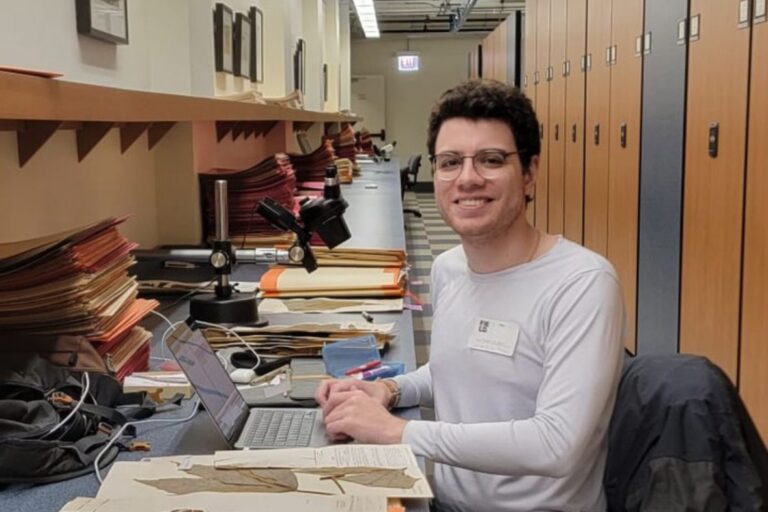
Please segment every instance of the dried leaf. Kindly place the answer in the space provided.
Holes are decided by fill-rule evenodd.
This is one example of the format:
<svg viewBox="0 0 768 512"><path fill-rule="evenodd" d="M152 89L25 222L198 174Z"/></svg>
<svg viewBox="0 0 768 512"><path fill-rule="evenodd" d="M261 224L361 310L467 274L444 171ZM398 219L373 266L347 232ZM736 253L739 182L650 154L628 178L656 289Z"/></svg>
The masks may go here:
<svg viewBox="0 0 768 512"><path fill-rule="evenodd" d="M418 480L406 474L404 469L377 469L372 471L340 477L339 480L347 481L370 487L377 487L401 489L412 489Z"/></svg>
<svg viewBox="0 0 768 512"><path fill-rule="evenodd" d="M264 492L275 493L292 492L298 490L298 482L294 473L285 469L252 469L218 470L211 466L194 465L184 472L200 478L174 478L150 480L139 480L137 481L175 495L181 495L199 492Z"/></svg>

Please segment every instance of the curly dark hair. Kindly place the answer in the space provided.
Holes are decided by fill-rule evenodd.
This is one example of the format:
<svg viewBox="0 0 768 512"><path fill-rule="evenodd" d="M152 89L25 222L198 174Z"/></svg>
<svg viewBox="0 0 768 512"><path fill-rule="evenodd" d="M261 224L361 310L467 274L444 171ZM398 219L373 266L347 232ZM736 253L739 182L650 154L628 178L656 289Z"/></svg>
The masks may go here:
<svg viewBox="0 0 768 512"><path fill-rule="evenodd" d="M427 143L429 154L434 155L436 141L441 125L449 119L461 117L474 120L491 119L502 121L510 127L515 140L524 172L528 172L532 156L540 154L539 124L531 102L518 88L493 80L471 80L462 83L446 91L441 97L431 111L429 122Z"/></svg>

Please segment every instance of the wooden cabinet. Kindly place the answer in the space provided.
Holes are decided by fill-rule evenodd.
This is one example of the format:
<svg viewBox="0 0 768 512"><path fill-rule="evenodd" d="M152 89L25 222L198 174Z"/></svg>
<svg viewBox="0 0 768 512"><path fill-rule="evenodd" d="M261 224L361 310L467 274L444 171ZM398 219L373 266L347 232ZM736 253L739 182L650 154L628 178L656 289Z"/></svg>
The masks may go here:
<svg viewBox="0 0 768 512"><path fill-rule="evenodd" d="M587 41L588 69L586 83L587 108L586 117L586 131L584 213L584 245L603 256L607 254L609 164L611 129L609 129L610 117L611 79L610 67L611 29L612 0L591 0L588 2Z"/></svg>
<svg viewBox="0 0 768 512"><path fill-rule="evenodd" d="M637 250L640 138L640 125L642 90L642 48L638 53L637 42L642 42L644 0L621 0L613 2L612 13L612 42L611 89L609 155L607 255L617 271L622 287L627 318L626 341L628 350L635 351L635 331L637 276Z"/></svg>
<svg viewBox="0 0 768 512"><path fill-rule="evenodd" d="M563 232L566 238L579 244L583 242L584 146L585 140L584 136L585 108L585 71L582 67L582 62L586 55L587 0L567 0L566 54L567 70L568 75L565 80L566 90L565 118L562 135L565 142L563 217Z"/></svg>
<svg viewBox="0 0 768 512"><path fill-rule="evenodd" d="M764 440L768 442L768 373L765 368L768 363L768 271L768 181L768 79L768 23L763 22L754 24L752 38L752 54L746 195L743 272L741 343L739 385L741 394L751 415L762 435Z"/></svg>
<svg viewBox="0 0 768 512"><path fill-rule="evenodd" d="M547 231L548 227L549 145L549 101L550 83L547 77L551 74L550 49L550 0L537 0L537 67L536 78L538 78L536 97L536 111L540 126L541 150L535 195L535 224L540 230Z"/></svg>
<svg viewBox="0 0 768 512"><path fill-rule="evenodd" d="M564 230L564 201L565 185L564 181L565 155L565 136L566 70L565 66L567 33L566 29L567 15L567 0L551 0L550 9L550 60L551 64L549 114L548 146L549 150L548 195L548 232L554 234L562 234Z"/></svg>
<svg viewBox="0 0 768 512"><path fill-rule="evenodd" d="M749 64L750 28L737 25L742 4L741 0L691 0L692 39L689 45L689 64L682 272L680 351L704 355L718 365L736 382L739 338L741 253Z"/></svg>

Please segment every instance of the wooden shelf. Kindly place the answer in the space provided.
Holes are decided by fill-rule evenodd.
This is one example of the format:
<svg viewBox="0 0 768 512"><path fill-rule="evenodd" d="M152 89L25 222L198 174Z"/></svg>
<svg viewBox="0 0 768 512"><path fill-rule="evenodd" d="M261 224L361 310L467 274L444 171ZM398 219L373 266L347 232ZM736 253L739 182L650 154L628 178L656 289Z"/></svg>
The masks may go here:
<svg viewBox="0 0 768 512"><path fill-rule="evenodd" d="M323 122L332 123L360 121L357 117L334 113L317 112L269 105L260 105L226 100L160 93L137 91L29 76L0 71L0 94L4 98L0 105L0 120L90 121L95 122L183 122L206 121L288 121L312 123Z"/></svg>
<svg viewBox="0 0 768 512"><path fill-rule="evenodd" d="M0 130L17 131L19 164L23 166L58 129L76 129L78 157L81 162L112 127L121 129L121 149L123 153L147 130L150 150L176 122L217 122L217 140L229 135L234 137L266 134L280 122L291 122L294 129L304 130L316 123L353 123L362 119L338 113L317 112L271 105L263 105L226 100L161 93L138 91L86 84L0 71Z"/></svg>

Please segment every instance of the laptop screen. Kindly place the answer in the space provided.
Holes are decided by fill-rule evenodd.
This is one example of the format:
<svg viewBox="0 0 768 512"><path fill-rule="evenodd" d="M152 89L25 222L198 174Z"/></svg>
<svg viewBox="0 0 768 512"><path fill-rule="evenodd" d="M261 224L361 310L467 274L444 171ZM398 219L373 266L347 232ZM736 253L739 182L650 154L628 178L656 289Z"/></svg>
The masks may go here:
<svg viewBox="0 0 768 512"><path fill-rule="evenodd" d="M189 319L179 324L167 338L166 343L208 412L229 443L233 444L240 432L249 412L248 406L231 380L226 370L209 345L202 333L194 324L193 320Z"/></svg>

